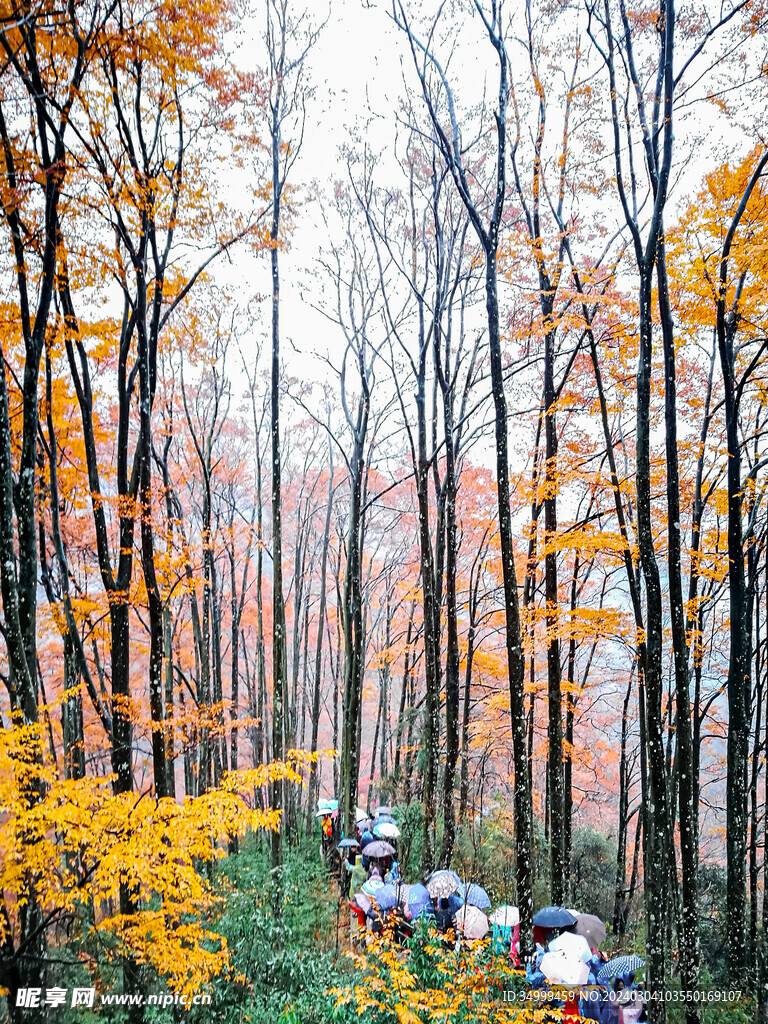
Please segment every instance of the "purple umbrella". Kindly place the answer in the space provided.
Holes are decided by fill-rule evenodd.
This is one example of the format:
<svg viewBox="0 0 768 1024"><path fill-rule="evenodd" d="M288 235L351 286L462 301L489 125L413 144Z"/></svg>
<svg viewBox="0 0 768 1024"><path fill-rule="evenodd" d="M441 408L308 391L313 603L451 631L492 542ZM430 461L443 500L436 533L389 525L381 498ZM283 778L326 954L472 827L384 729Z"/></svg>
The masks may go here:
<svg viewBox="0 0 768 1024"><path fill-rule="evenodd" d="M390 844L382 840L378 840L367 844L364 848L365 853L368 858L375 859L379 859L391 856L395 853L394 847Z"/></svg>

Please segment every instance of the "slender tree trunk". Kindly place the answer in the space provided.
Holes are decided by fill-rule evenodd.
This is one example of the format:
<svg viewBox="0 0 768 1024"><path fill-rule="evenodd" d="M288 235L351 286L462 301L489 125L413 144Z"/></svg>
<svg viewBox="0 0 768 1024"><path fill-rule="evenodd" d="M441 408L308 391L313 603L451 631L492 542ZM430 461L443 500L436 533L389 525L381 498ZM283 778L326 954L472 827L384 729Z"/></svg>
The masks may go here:
<svg viewBox="0 0 768 1024"><path fill-rule="evenodd" d="M395 741L395 749L393 767L393 777L398 785L400 780L400 770L402 758L402 744L404 733L406 713L406 706L411 668L413 621L415 606L415 600L411 600L405 642L404 664Z"/></svg>
<svg viewBox="0 0 768 1024"><path fill-rule="evenodd" d="M459 822L464 824L469 802L469 745L472 671L475 650L476 620L478 601L478 593L483 559L482 558L476 563L477 569L474 579L470 578L469 617L463 699L461 735L461 760Z"/></svg>
<svg viewBox="0 0 768 1024"><path fill-rule="evenodd" d="M517 900L520 913L521 952L525 956L532 952L533 885L533 841L531 796L528 784L528 758L524 693L525 662L521 637L510 507L507 409L501 355L496 269L496 246L486 253L486 306L488 319L492 385L495 414L496 462L500 537L506 616L506 644L508 663L513 741L516 868Z"/></svg>
<svg viewBox="0 0 768 1024"><path fill-rule="evenodd" d="M662 602L660 578L653 542L652 516L650 430L652 356L651 273L646 270L642 276L640 292L640 354L637 381L637 436L636 477L638 548L645 583L647 618L646 648L643 678L645 693L645 726L648 755L648 771L649 791L643 796L647 809L646 822L645 891L646 897L647 949L651 990L663 991L666 975L666 930L668 909L669 851L668 833L669 823L663 730ZM663 1006L653 1008L663 1020Z"/></svg>
<svg viewBox="0 0 768 1024"><path fill-rule="evenodd" d="M635 668L634 662L623 703L621 727L621 742L619 768L619 809L616 874L613 917L613 932L622 937L626 932L626 915L627 911L626 894L626 865L629 819L629 789L630 781L627 749L629 726L629 708L633 687Z"/></svg>
<svg viewBox="0 0 768 1024"><path fill-rule="evenodd" d="M329 475L328 494L323 535L320 574L320 589L315 656L311 720L311 734L310 753L316 754L318 747L321 687L321 677L326 607L328 554L332 513L333 507L334 479L333 450L329 447ZM319 793L319 776L317 763L312 762L310 769L308 804L309 809L307 830L310 834L312 822L312 812Z"/></svg>
<svg viewBox="0 0 768 1024"><path fill-rule="evenodd" d="M151 399L149 342L141 326L139 332L139 380L140 430L139 436L140 470L141 553L143 574L147 593L150 640L149 671L150 711L152 726L153 775L156 797L161 798L169 796L166 740L164 720L163 665L164 636L163 607L155 566L152 496L151 415Z"/></svg>
<svg viewBox="0 0 768 1024"><path fill-rule="evenodd" d="M284 695L287 689L287 662L285 609L283 589L281 460L280 439L280 345L279 312L280 279L279 268L279 241L282 181L280 172L281 124L278 107L282 102L282 87L278 85L278 96L273 106L271 130L272 182L272 210L270 230L272 291L271 340L271 371L270 396L272 555L273 607L272 652L272 756L275 761L282 761L284 754ZM283 860L282 827L273 831L271 837L271 854L274 891L273 906L276 913L280 913L281 895L281 877ZM283 782L277 779L271 786L271 802L273 810L283 813L285 807Z"/></svg>
<svg viewBox="0 0 768 1024"><path fill-rule="evenodd" d="M430 527L429 466L427 448L426 400L425 389L426 367L426 345L422 339L420 361L416 384L417 428L417 447L416 484L418 507L421 581L423 601L426 692L424 723L423 787L424 817L422 843L422 873L428 874L435 866L435 847L437 770L438 766L440 701L438 678L439 636L436 632L437 621L434 558ZM424 337L423 312L420 312L420 338Z"/></svg>
<svg viewBox="0 0 768 1024"><path fill-rule="evenodd" d="M726 922L729 978L733 986L746 984L746 921L747 807L750 717L749 702L751 687L751 656L750 652L752 601L745 578L742 509L744 496L741 466L741 440L739 434L739 403L741 391L736 382L735 338L739 324L738 295L731 310L727 310L728 261L733 240L751 194L768 162L768 150L759 161L743 194L724 241L719 270L716 330L723 385L728 462L727 471L728 505L728 578L730 646L727 686L728 708L726 814L727 878L727 918Z"/></svg>
<svg viewBox="0 0 768 1024"><path fill-rule="evenodd" d="M174 712L173 650L172 623L170 599L166 598L163 607L163 660L165 672L164 681L164 696L165 700L164 717L167 727L167 743L166 747L168 796L176 800L175 749L174 728L173 724Z"/></svg>
<svg viewBox="0 0 768 1024"><path fill-rule="evenodd" d="M446 611L447 639L445 685L446 744L443 795L443 839L439 862L444 867L450 866L455 838L455 778L459 752L460 658L458 634L457 581L458 536L456 518L456 500L457 482L452 389L443 375L449 371L450 352L446 351L446 365L440 374L442 389L446 460L446 470L443 488L445 495L446 551ZM439 351L440 337L436 331L435 346Z"/></svg>
<svg viewBox="0 0 768 1024"><path fill-rule="evenodd" d="M681 912L678 935L682 984L685 991L693 993L699 986L698 833L698 804L694 803L696 791L693 779L694 762L689 683L689 656L686 632L685 607L682 583L680 505L677 428L676 377L673 319L668 286L664 237L662 232L659 241L656 260L659 310L662 328L664 359L667 489L668 559L668 577L675 672L676 727L675 742L677 769L674 776L678 786L681 870L682 877ZM686 1020L694 1024L700 1017L698 1006L686 1003ZM670 864L676 876L674 849L672 842ZM670 826L670 841L674 833Z"/></svg>
<svg viewBox="0 0 768 1024"><path fill-rule="evenodd" d="M557 553L556 547L557 525L557 434L555 410L554 365L554 331L548 329L544 341L545 495L544 500L545 603L546 607L545 615L547 643L548 717L548 800L550 812L550 877L552 902L557 905L564 903L567 874L564 857L565 848L563 744ZM552 318L551 295L543 302L545 319Z"/></svg>
<svg viewBox="0 0 768 1024"><path fill-rule="evenodd" d="M385 788L388 772L388 765L387 758L389 738L390 696L390 664L388 656L382 667L381 679L382 691L382 731L380 751L380 782L379 793L381 802L385 803L387 799ZM392 621L391 598L391 589L387 594L385 633L385 650L389 652L391 645L391 627Z"/></svg>
<svg viewBox="0 0 768 1024"><path fill-rule="evenodd" d="M354 834L360 760L359 736L364 668L363 657L364 636L363 628L361 546L362 521L362 495L365 471L364 445L367 428L369 401L366 392L360 399L355 430L354 452L350 464L351 469L349 521L347 537L347 562L344 582L343 605L344 643L343 693L340 784L342 793L343 829L346 835Z"/></svg>

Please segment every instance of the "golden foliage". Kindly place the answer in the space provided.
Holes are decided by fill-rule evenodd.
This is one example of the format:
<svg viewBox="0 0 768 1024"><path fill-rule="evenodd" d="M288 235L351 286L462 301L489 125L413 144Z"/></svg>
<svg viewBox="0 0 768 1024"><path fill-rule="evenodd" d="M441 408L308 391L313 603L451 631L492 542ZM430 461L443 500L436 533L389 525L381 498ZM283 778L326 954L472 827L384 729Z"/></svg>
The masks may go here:
<svg viewBox="0 0 768 1024"><path fill-rule="evenodd" d="M442 939L421 926L406 947L396 944L390 931L373 940L364 953L348 953L362 979L356 984L332 991L338 1005L353 1005L360 1016L374 1010L383 1016L376 1018L397 1024L448 1024L452 1021L462 1020L472 1024L541 1024L562 1021L562 1011L553 1008L541 1009L518 998L522 981L522 973L515 969L508 955L493 952L489 940L461 945L458 951L443 946Z"/></svg>
<svg viewBox="0 0 768 1024"><path fill-rule="evenodd" d="M298 769L308 755L227 774L219 788L180 803L139 793L114 794L110 778L59 779L54 765L44 755L44 734L42 726L16 726L0 731L0 879L6 903L16 914L32 893L45 918L75 917L80 909L93 908L93 929L114 941L107 944L110 957L131 956L137 963L151 965L176 993L189 994L229 967L229 952L223 939L205 928L202 917L218 898L198 868L225 855L229 841L250 831L279 828L280 812L252 807L248 796L275 779L302 783ZM118 914L121 887L130 893L136 912ZM14 922L0 915L0 943Z"/></svg>

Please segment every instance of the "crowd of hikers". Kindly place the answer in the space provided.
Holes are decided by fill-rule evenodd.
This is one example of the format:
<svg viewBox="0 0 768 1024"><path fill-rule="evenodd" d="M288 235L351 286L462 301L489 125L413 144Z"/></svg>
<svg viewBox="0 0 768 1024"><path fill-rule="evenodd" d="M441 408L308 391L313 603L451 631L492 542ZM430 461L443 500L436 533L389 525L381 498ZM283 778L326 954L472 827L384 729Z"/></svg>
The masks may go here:
<svg viewBox="0 0 768 1024"><path fill-rule="evenodd" d="M398 851L399 828L391 807L381 806L371 815L357 809L355 838L338 839L338 802L324 799L316 812L322 820L323 853L327 863L333 852L343 897L350 909L350 940L353 946L367 943L389 927L396 941L405 941L413 934L415 922L424 917L443 937L447 947L490 939L495 953L510 957L514 965L525 972L528 991L563 1006L568 1020L590 1019L602 1024L634 1024L647 1020L642 987L637 977L645 962L635 955L610 957L600 949L608 933L599 917L562 907L543 907L534 917L535 955L522 962L519 947L519 912L515 906L501 905L491 912L492 902L483 886L463 879L450 869L436 870L423 882L407 883L402 880Z"/></svg>

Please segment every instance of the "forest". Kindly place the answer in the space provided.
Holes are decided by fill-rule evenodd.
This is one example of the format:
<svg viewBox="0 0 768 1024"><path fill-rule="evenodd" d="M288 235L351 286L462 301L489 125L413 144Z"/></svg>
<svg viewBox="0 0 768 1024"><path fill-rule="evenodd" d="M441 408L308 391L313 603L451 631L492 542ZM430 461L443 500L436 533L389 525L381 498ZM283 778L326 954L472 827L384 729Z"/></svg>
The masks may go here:
<svg viewBox="0 0 768 1024"><path fill-rule="evenodd" d="M0 83L0 1020L324 1024L541 1024L590 1018L589 999L548 992L542 922L553 951L585 935L594 991L622 958L638 1015L611 984L592 1020L676 1024L765 1022L768 1005L768 9L762 0L196 0L0 0ZM389 839L381 870L401 912L385 914L376 859L363 843ZM439 929L441 907L462 904Z"/></svg>

